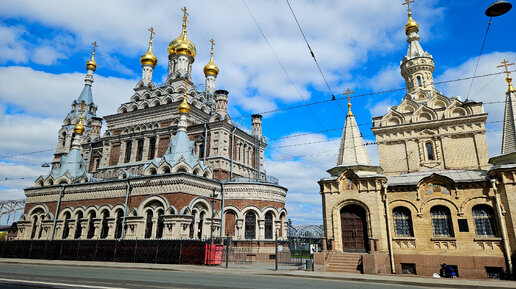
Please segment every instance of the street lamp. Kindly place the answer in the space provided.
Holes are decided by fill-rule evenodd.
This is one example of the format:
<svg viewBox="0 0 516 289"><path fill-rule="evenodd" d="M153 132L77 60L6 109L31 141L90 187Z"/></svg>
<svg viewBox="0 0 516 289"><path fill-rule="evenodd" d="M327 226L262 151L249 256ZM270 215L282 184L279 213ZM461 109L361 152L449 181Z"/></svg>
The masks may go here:
<svg viewBox="0 0 516 289"><path fill-rule="evenodd" d="M511 10L512 6L513 5L506 1L496 1L490 5L485 11L485 15L489 17L496 17L504 14Z"/></svg>

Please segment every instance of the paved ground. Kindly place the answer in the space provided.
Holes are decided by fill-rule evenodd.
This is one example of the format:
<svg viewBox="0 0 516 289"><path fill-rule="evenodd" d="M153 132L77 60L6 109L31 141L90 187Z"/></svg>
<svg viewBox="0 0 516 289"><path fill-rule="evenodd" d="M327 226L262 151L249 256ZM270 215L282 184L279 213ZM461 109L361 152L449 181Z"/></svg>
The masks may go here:
<svg viewBox="0 0 516 289"><path fill-rule="evenodd" d="M274 271L272 263L260 264L230 264L230 268L199 266L159 264L96 262L12 259L0 259L0 288L162 288L428 288L432 287L447 288L516 288L516 282L512 281L448 279L435 279L431 278L352 274L324 272L311 272L296 270L284 270ZM294 269L283 267L279 267L283 269Z"/></svg>

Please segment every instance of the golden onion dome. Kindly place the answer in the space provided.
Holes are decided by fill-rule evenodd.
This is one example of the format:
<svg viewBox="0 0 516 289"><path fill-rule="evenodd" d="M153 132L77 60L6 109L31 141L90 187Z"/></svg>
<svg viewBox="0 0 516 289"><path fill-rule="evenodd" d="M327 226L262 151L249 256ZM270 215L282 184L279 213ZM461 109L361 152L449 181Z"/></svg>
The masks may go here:
<svg viewBox="0 0 516 289"><path fill-rule="evenodd" d="M94 57L95 53L93 51L91 59L86 63L86 66L87 70L91 70L95 71L97 67L97 65L94 59Z"/></svg>
<svg viewBox="0 0 516 289"><path fill-rule="evenodd" d="M178 107L178 110L179 112L188 114L190 111L190 107L186 100L187 99L186 94L186 92L182 102Z"/></svg>
<svg viewBox="0 0 516 289"><path fill-rule="evenodd" d="M507 74L506 80L509 86L508 91L508 92L512 92L516 91L512 84L512 77L511 77L508 75Z"/></svg>
<svg viewBox="0 0 516 289"><path fill-rule="evenodd" d="M152 49L152 42L150 42L149 45L148 51L141 56L140 59L142 66L146 65L150 65L154 68L157 64L158 61L157 60L156 56L153 54Z"/></svg>
<svg viewBox="0 0 516 289"><path fill-rule="evenodd" d="M169 43L168 50L169 55L176 54L175 49L179 44L183 38L185 31L184 29L181 34L176 38Z"/></svg>
<svg viewBox="0 0 516 289"><path fill-rule="evenodd" d="M208 75L212 75L217 76L219 72L219 68L216 65L213 60L213 53L212 51L211 56L209 63L204 67L203 71L206 76Z"/></svg>
<svg viewBox="0 0 516 289"><path fill-rule="evenodd" d="M405 25L405 31L408 36L409 31L415 30L416 34L419 30L419 26L418 23L414 20L412 19L412 15L409 11L408 17L409 15L409 18L406 24Z"/></svg>
<svg viewBox="0 0 516 289"><path fill-rule="evenodd" d="M183 38L175 48L174 50L176 54L184 54L188 55L192 57L195 57L196 53L196 49L193 43L187 38L186 33L185 33Z"/></svg>
<svg viewBox="0 0 516 289"><path fill-rule="evenodd" d="M82 113L78 123L75 125L74 130L75 133L80 134L82 135L85 129L82 123Z"/></svg>

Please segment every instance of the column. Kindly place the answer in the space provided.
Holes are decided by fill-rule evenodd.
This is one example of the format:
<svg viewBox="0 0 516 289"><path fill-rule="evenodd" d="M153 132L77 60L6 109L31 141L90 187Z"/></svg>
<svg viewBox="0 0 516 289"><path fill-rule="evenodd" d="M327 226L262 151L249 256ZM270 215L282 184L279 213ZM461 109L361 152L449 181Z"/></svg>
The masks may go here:
<svg viewBox="0 0 516 289"><path fill-rule="evenodd" d="M142 155L142 161L144 161L148 160L148 156L150 140L149 137L145 137L144 140Z"/></svg>
<svg viewBox="0 0 516 289"><path fill-rule="evenodd" d="M125 160L125 154L127 142L125 141L121 141L120 152L118 164L123 164Z"/></svg>
<svg viewBox="0 0 516 289"><path fill-rule="evenodd" d="M258 222L258 231L256 235L256 238L260 240L264 240L265 238L265 233L264 235L265 229L265 219L259 219Z"/></svg>

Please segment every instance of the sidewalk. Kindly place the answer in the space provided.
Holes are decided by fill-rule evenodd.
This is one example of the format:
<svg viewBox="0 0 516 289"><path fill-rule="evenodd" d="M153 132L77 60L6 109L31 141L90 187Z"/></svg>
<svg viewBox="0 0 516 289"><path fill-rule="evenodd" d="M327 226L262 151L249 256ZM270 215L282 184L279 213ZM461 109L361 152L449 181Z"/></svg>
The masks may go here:
<svg viewBox="0 0 516 289"><path fill-rule="evenodd" d="M516 281L486 280L448 279L386 275L370 275L346 273L326 272L316 272L296 270L296 267L289 267L281 266L278 271L274 271L274 263L230 264L228 270L223 266L202 266L188 265L166 264L132 263L106 262L76 261L46 260L24 259L14 259L0 258L0 263L13 264L62 266L96 267L107 268L164 270L190 272L200 272L216 274L233 274L271 276L284 276L296 278L310 278L332 280L352 281L376 283L383 284L393 284L445 288L516 288Z"/></svg>

